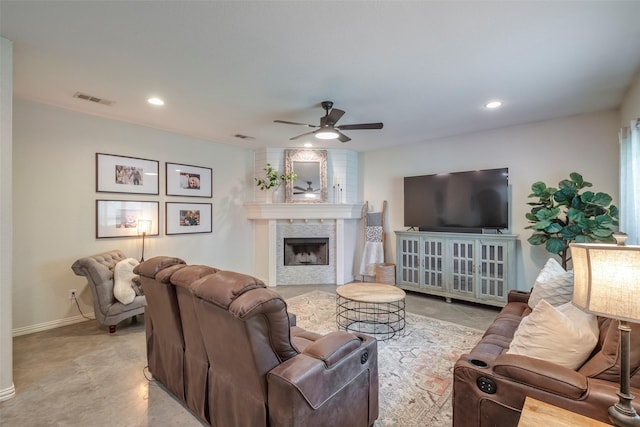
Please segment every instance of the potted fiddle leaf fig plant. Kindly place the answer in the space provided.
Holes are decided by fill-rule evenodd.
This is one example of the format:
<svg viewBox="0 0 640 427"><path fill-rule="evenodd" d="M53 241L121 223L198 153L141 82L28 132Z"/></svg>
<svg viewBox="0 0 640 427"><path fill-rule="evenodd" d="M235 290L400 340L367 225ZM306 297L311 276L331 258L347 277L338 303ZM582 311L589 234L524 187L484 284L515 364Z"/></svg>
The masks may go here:
<svg viewBox="0 0 640 427"><path fill-rule="evenodd" d="M275 170L269 162L263 169L265 173L265 178L254 178L259 189L263 191L268 191L268 195L272 197L272 191L278 190L281 185L287 182L291 181L295 181L297 178L297 174L293 171L287 174L281 173L276 169ZM270 198L268 196L267 200Z"/></svg>
<svg viewBox="0 0 640 427"><path fill-rule="evenodd" d="M560 256L563 268L567 269L567 265L570 259L569 250L569 243L614 242L612 227L618 225L618 208L612 204L612 198L609 194L601 192L583 191L585 188L592 187L592 183L584 181L582 175L573 171L568 179L560 180L558 188L548 187L544 182L536 182L531 186L532 192L528 197L538 200L528 203L531 207L531 211L526 214L526 219L532 224L524 228L534 230L533 234L528 238L528 242L533 245L540 245L544 244L547 251Z"/></svg>

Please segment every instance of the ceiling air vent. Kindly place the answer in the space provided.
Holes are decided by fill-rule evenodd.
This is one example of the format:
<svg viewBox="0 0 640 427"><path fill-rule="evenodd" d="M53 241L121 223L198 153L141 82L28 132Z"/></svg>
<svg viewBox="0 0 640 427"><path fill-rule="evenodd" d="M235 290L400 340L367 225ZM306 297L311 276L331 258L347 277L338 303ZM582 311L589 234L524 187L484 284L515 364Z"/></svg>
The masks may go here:
<svg viewBox="0 0 640 427"><path fill-rule="evenodd" d="M96 103L109 106L113 104L115 102L109 100L98 98L90 95L84 94L80 92L76 92L72 97L77 98Z"/></svg>

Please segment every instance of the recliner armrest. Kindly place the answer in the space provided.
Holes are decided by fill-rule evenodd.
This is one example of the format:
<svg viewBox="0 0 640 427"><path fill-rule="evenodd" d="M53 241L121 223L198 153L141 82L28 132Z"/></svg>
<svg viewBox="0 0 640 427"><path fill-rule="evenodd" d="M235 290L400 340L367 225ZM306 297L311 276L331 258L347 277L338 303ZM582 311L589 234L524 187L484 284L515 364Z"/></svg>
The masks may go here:
<svg viewBox="0 0 640 427"><path fill-rule="evenodd" d="M514 302L518 302L527 303L529 299L531 293L530 291L510 290L508 294L508 303Z"/></svg>
<svg viewBox="0 0 640 427"><path fill-rule="evenodd" d="M288 400L285 395L292 392L299 393L313 409L319 408L333 396L365 372L375 374L377 382L377 341L371 337L356 335L342 331L331 333L319 339L308 347L304 352L280 364L270 371L267 376L270 400Z"/></svg>
<svg viewBox="0 0 640 427"><path fill-rule="evenodd" d="M328 334L322 337L304 349L303 354L311 356L323 361L327 367L330 367L342 359L361 346L362 343L360 339L351 333L343 331L336 331Z"/></svg>
<svg viewBox="0 0 640 427"><path fill-rule="evenodd" d="M588 379L583 375L571 369L543 360L520 355L502 354L496 358L493 364L493 372L501 376L507 377L524 384L528 384L536 388L573 399L577 399L583 396L588 390Z"/></svg>

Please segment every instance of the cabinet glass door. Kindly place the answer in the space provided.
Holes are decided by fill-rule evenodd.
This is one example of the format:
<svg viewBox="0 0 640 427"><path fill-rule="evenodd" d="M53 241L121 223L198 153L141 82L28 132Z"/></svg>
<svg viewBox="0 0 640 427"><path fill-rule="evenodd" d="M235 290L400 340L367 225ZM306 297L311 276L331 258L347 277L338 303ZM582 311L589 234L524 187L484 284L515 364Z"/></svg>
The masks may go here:
<svg viewBox="0 0 640 427"><path fill-rule="evenodd" d="M419 238L414 239L410 238L403 238L400 242L398 256L401 261L400 267L397 275L400 284L412 285L418 287L420 283L419 278L420 267L419 248Z"/></svg>
<svg viewBox="0 0 640 427"><path fill-rule="evenodd" d="M481 297L494 297L504 299L507 291L506 282L506 249L504 245L499 242L481 242L480 247L480 254L479 265L480 263L479 275L480 287L479 292Z"/></svg>
<svg viewBox="0 0 640 427"><path fill-rule="evenodd" d="M423 270L424 272L422 285L426 287L434 288L438 290L443 290L443 269L444 241L439 240L426 239L422 241L422 248Z"/></svg>
<svg viewBox="0 0 640 427"><path fill-rule="evenodd" d="M473 294L474 290L474 273L473 269L474 253L474 243L466 241L451 241L452 248L451 253L452 270L451 273L452 283L452 287L451 291L468 294Z"/></svg>

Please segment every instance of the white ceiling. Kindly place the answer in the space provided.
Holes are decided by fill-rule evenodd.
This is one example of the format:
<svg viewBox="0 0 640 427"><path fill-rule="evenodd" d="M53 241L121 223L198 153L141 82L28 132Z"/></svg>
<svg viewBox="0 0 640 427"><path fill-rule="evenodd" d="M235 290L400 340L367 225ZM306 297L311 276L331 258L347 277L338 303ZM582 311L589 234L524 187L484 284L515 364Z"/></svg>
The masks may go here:
<svg viewBox="0 0 640 427"><path fill-rule="evenodd" d="M276 119L317 124L324 112L318 103L329 99L346 112L339 124L383 121L385 129L344 131L353 140L347 143L314 141L315 147L335 147L366 151L441 137L618 107L635 74L640 71L640 1L108 1L0 1L0 34L14 42L14 97L242 147L300 147L306 138L290 142L288 138L310 130L304 127L272 123ZM110 107L73 98L77 91L116 102ZM483 109L483 104L494 97L504 101L504 107L496 112ZM152 107L145 102L151 94L165 98L165 107ZM254 139L237 139L234 134L248 135Z"/></svg>

